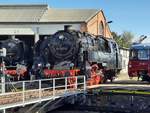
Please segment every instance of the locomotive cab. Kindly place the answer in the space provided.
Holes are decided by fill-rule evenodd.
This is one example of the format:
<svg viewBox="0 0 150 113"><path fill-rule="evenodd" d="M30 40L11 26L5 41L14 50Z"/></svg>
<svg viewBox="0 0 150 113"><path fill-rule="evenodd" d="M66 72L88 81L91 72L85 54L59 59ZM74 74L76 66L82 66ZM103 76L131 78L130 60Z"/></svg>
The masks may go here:
<svg viewBox="0 0 150 113"><path fill-rule="evenodd" d="M140 78L145 81L150 81L150 64L149 66L150 62L150 44L134 44L136 45L132 45L132 47L130 49L129 59L128 68L128 73L129 77L138 77L138 81L139 79Z"/></svg>

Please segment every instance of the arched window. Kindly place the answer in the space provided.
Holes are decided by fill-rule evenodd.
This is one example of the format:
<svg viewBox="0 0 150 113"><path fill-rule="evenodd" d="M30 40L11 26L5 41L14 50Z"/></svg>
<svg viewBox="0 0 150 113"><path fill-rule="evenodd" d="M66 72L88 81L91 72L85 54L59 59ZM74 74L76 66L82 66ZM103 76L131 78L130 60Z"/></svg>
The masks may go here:
<svg viewBox="0 0 150 113"><path fill-rule="evenodd" d="M100 35L103 35L104 37L104 26L102 20L99 25L99 31Z"/></svg>

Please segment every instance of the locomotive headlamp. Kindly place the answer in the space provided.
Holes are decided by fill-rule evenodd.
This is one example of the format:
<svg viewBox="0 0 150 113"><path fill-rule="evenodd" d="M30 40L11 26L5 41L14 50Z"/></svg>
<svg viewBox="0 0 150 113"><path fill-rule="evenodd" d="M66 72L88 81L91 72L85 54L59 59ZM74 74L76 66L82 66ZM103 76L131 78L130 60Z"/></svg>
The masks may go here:
<svg viewBox="0 0 150 113"><path fill-rule="evenodd" d="M133 67L131 66L133 65L129 64L129 68Z"/></svg>
<svg viewBox="0 0 150 113"><path fill-rule="evenodd" d="M38 64L38 67L41 67L42 64Z"/></svg>
<svg viewBox="0 0 150 113"><path fill-rule="evenodd" d="M59 38L61 40L65 38L64 35L60 35Z"/></svg>
<svg viewBox="0 0 150 113"><path fill-rule="evenodd" d="M48 62L46 65L46 67L50 67L51 66Z"/></svg>
<svg viewBox="0 0 150 113"><path fill-rule="evenodd" d="M104 63L103 61L102 65L103 67L107 67L107 63Z"/></svg>
<svg viewBox="0 0 150 113"><path fill-rule="evenodd" d="M74 65L74 63L70 63L70 67L73 67Z"/></svg>

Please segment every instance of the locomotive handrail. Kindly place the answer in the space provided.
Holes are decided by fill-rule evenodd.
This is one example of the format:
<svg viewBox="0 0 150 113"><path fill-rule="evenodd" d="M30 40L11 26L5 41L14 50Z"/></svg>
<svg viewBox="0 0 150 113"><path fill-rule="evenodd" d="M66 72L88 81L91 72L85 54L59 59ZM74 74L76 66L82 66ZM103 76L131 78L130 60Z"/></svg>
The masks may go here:
<svg viewBox="0 0 150 113"><path fill-rule="evenodd" d="M2 93L1 91L0 96L0 110L10 108L12 107L23 106L33 103L40 102L52 99L54 99L71 95L75 94L80 93L86 90L86 81L85 76L74 76L70 77L66 77L56 78L47 79L33 80L23 81L13 82L14 85L19 85L19 89L18 90L14 92L10 90L7 90L7 88L6 88L6 92ZM70 78L77 81L73 82L72 84L68 83ZM8 86L13 83L5 83L6 87ZM3 83L0 83L1 87ZM60 79L61 81L61 82L59 81ZM63 84L60 83L62 82Z"/></svg>

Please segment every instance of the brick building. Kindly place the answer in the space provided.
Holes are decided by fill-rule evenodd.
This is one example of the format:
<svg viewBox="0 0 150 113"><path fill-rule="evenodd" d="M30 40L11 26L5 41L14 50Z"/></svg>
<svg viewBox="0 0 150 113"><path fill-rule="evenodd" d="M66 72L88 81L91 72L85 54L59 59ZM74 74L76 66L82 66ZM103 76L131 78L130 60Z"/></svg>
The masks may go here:
<svg viewBox="0 0 150 113"><path fill-rule="evenodd" d="M103 35L107 37L112 37L111 34L110 30L106 21L106 19L102 10L90 9L48 9L43 16L40 21L41 22L48 22L52 24L69 24L76 25L75 29L86 32L88 32L95 35Z"/></svg>
<svg viewBox="0 0 150 113"><path fill-rule="evenodd" d="M74 28L72 29L88 32L92 34L98 35L102 35L109 38L112 38L110 30L103 12L102 10L92 9L56 9L50 8L46 5L0 5L0 39L2 40L7 38L11 36L14 36L18 38L22 39L26 41L31 45L38 40L43 37L55 33L56 31L64 29L64 25L70 25Z"/></svg>

